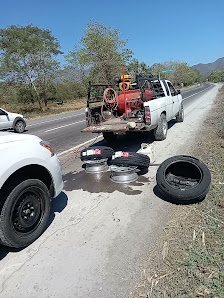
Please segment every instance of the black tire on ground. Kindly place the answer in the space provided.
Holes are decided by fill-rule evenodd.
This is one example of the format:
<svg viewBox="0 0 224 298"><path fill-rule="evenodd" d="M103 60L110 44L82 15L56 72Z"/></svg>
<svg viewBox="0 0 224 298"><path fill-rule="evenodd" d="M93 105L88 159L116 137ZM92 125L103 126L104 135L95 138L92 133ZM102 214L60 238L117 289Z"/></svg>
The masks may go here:
<svg viewBox="0 0 224 298"><path fill-rule="evenodd" d="M156 176L157 184L159 190L165 197L170 199L170 201L177 203L190 203L197 202L201 201L205 197L209 190L211 182L211 177L210 172L206 165L199 160L193 157L189 156L182 156L176 156L169 158L162 163L158 169Z"/></svg>
<svg viewBox="0 0 224 298"><path fill-rule="evenodd" d="M50 197L48 189L44 183L37 179L29 179L20 183L12 189L8 195L6 195L6 199L0 213L0 238L2 244L10 247L21 248L27 246L33 242L43 233L47 226L50 214Z"/></svg>
<svg viewBox="0 0 224 298"><path fill-rule="evenodd" d="M93 147L86 148L81 151L80 157L82 161L89 160L97 160L105 158L111 159L112 155L114 154L114 150L112 148L104 146L91 146Z"/></svg>
<svg viewBox="0 0 224 298"><path fill-rule="evenodd" d="M150 158L146 155L138 153L130 152L128 152L128 157L123 156L121 157L117 157L111 160L111 164L113 165L120 166L128 167L129 166L135 166L140 169L145 169L149 167L150 162Z"/></svg>
<svg viewBox="0 0 224 298"><path fill-rule="evenodd" d="M20 120L17 120L14 127L14 131L17 133L23 133L25 129L26 125L25 125L24 121Z"/></svg>
<svg viewBox="0 0 224 298"><path fill-rule="evenodd" d="M117 137L117 135L112 132L103 132L103 136L106 141L110 144L112 144L116 141Z"/></svg>
<svg viewBox="0 0 224 298"><path fill-rule="evenodd" d="M181 105L180 110L177 116L176 117L176 121L179 122L183 122L184 120L184 110L182 102Z"/></svg>
<svg viewBox="0 0 224 298"><path fill-rule="evenodd" d="M158 125L154 130L154 134L155 140L160 141L166 139L167 135L168 128L168 124L166 119L166 115L164 113L160 115L160 119L159 120Z"/></svg>

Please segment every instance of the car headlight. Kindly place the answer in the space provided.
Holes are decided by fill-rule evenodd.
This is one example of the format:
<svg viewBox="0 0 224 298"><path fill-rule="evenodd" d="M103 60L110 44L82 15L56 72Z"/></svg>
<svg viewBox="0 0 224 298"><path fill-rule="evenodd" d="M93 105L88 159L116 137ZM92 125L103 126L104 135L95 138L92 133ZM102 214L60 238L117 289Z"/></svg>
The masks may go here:
<svg viewBox="0 0 224 298"><path fill-rule="evenodd" d="M42 141L41 140L40 145L45 148L51 152L51 156L55 155L54 154L54 151L50 145L50 144L44 141Z"/></svg>

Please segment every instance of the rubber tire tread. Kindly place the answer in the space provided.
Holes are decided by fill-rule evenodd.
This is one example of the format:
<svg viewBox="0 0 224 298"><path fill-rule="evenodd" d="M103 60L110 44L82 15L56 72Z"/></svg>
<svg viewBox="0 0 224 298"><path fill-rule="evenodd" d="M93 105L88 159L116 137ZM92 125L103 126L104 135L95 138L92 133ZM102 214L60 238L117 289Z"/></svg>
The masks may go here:
<svg viewBox="0 0 224 298"><path fill-rule="evenodd" d="M80 156L80 157L82 161L89 160L97 160L105 158L111 159L113 154L114 154L114 150L112 148L104 146L91 146L93 147L86 148L81 151ZM87 151L88 150L94 150L97 149L101 150L101 154L95 155L82 156L82 153Z"/></svg>
<svg viewBox="0 0 224 298"><path fill-rule="evenodd" d="M50 214L50 200L51 202L49 191L46 185L41 181L37 179L28 179L21 182L13 188L7 196L2 208L0 212L0 240L3 245L16 248L21 248L27 246L33 242L43 233L47 226L49 220ZM15 197L19 195L19 193L25 189L31 186L38 186L42 191L45 197L45 209L42 221L35 231L27 237L21 237L15 234L17 233L12 234L12 230L11 230L9 221L11 209L10 206L12 207Z"/></svg>
<svg viewBox="0 0 224 298"><path fill-rule="evenodd" d="M139 169L145 169L149 167L150 162L150 158L146 155L138 153L133 152L129 152L129 157L116 157L116 158L111 160L111 165L122 166L135 166Z"/></svg>
<svg viewBox="0 0 224 298"><path fill-rule="evenodd" d="M210 188L211 182L211 175L209 170L205 164L201 161L196 158L189 156L179 155L181 156L176 156L169 158L162 163L159 167L157 171L156 178L158 188L161 193L168 198L173 202L177 203L198 202L202 200L207 194ZM173 188L165 179L165 173L169 166L176 162L189 162L194 165L198 167L201 171L203 176L202 179L198 185L191 189L183 190Z"/></svg>
<svg viewBox="0 0 224 298"><path fill-rule="evenodd" d="M183 105L181 102L181 109L176 117L176 122L183 122L184 120L184 115L182 113L183 109Z"/></svg>
<svg viewBox="0 0 224 298"><path fill-rule="evenodd" d="M165 140L167 135L167 131L166 130L166 134L164 134L163 128L163 124L164 118L166 122L166 115L164 113L160 115L160 119L159 120L158 125L154 130L154 134L155 140L160 141ZM168 131L168 123L167 125L167 129Z"/></svg>

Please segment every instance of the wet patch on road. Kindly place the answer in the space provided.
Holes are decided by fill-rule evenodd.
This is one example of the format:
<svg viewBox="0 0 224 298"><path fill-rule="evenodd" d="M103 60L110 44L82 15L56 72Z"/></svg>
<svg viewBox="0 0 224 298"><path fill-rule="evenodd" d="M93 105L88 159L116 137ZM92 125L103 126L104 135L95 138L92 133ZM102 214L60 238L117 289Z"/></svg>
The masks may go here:
<svg viewBox="0 0 224 298"><path fill-rule="evenodd" d="M143 176L139 176L137 181L127 184L123 184L115 183L110 180L110 171L102 173L94 174L88 174L84 171L79 172L72 172L68 173L63 176L64 188L66 191L70 191L82 189L83 190L92 193L113 193L114 191L118 191L128 195L138 195L142 193L142 189L134 189L131 187L141 187L147 183L151 183L149 179Z"/></svg>

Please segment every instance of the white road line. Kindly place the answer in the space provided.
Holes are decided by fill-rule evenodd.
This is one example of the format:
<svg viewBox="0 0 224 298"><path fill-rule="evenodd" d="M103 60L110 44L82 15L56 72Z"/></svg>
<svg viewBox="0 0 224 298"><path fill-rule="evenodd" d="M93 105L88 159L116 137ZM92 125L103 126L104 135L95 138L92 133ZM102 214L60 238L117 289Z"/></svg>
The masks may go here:
<svg viewBox="0 0 224 298"><path fill-rule="evenodd" d="M91 139L85 142L74 147L64 151L56 155L59 157L74 150L79 148L87 144L92 142L97 139L99 140L100 138L100 141L103 137L101 136L97 138L97 137Z"/></svg>
<svg viewBox="0 0 224 298"><path fill-rule="evenodd" d="M28 124L28 128L29 127L41 124L43 124L56 121L69 118L81 115L83 115L86 113L80 113L75 115L59 118L46 121L33 124L29 124L31 125Z"/></svg>
<svg viewBox="0 0 224 298"><path fill-rule="evenodd" d="M199 92L193 94L187 97L183 98L183 100L184 100L191 97L204 91L212 87L208 86L210 87L206 88Z"/></svg>
<svg viewBox="0 0 224 298"><path fill-rule="evenodd" d="M62 126L47 130L44 132L48 132L63 128L69 126L83 122L87 121L86 120L83 120L79 121L72 123Z"/></svg>

